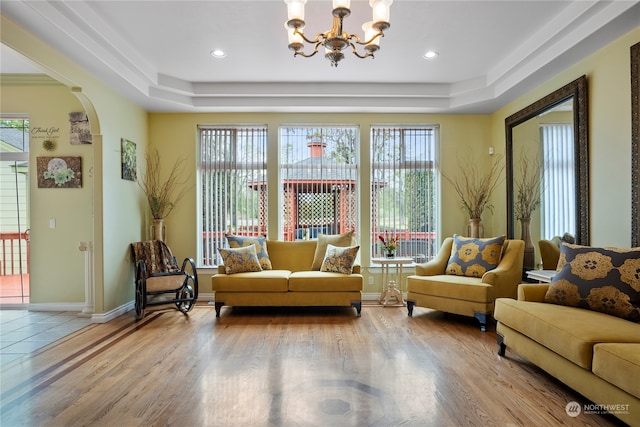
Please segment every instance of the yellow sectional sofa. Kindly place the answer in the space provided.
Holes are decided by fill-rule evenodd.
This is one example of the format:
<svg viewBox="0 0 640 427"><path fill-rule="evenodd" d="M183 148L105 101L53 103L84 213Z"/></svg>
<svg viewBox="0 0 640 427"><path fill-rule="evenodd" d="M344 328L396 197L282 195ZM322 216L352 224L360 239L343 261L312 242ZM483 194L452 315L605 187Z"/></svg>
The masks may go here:
<svg viewBox="0 0 640 427"><path fill-rule="evenodd" d="M318 241L314 240L289 242L285 241L267 240L266 246L272 269L268 270L227 274L224 266L219 266L218 273L212 276L212 288L215 293L215 303L216 317L220 316L221 307L225 306L353 306L359 318L361 312L363 280L359 265L354 265L351 274L311 270L316 259L316 249Z"/></svg>
<svg viewBox="0 0 640 427"><path fill-rule="evenodd" d="M494 316L497 321L497 331L499 355L504 356L507 347L513 350L595 403L580 409L600 413L609 412L631 426L640 426L640 323L592 310L544 302L550 284L521 284L518 288L517 300L499 297L496 301Z"/></svg>

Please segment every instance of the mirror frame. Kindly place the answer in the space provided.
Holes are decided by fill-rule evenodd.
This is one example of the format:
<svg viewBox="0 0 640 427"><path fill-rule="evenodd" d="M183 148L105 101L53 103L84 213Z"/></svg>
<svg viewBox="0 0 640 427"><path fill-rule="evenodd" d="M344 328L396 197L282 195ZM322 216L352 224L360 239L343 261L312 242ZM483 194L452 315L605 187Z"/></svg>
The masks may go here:
<svg viewBox="0 0 640 427"><path fill-rule="evenodd" d="M513 128L526 121L573 97L574 152L576 161L575 167L576 189L576 220L577 228L575 238L578 245L589 245L589 178L588 139L588 112L587 79L584 75L506 118L505 122L506 134L506 172L507 194L506 200L507 206L507 238L514 239L514 211L513 207L514 195L513 170Z"/></svg>
<svg viewBox="0 0 640 427"><path fill-rule="evenodd" d="M632 177L631 190L632 195L631 218L632 222L631 227L631 247L640 247L640 145L640 43L631 46L630 52L631 66L631 99L632 103L631 110L632 119L631 164Z"/></svg>

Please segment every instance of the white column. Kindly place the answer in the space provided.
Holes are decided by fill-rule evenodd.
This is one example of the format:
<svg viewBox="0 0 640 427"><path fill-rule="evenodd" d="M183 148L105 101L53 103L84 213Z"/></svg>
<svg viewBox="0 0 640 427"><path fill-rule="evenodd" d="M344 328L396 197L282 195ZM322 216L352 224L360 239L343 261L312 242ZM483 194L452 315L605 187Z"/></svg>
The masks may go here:
<svg viewBox="0 0 640 427"><path fill-rule="evenodd" d="M84 252L85 264L85 306L82 311L77 317L91 317L94 312L93 273L93 257L92 242L80 242L79 249L80 251Z"/></svg>

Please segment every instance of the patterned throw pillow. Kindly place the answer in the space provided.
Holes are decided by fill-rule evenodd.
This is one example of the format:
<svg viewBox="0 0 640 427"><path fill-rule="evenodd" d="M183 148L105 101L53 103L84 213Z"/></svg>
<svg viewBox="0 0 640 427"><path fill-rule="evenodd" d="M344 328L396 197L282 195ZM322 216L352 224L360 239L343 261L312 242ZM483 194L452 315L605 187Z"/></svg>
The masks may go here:
<svg viewBox="0 0 640 427"><path fill-rule="evenodd" d="M225 268L226 274L231 274L245 272L255 272L262 271L256 253L256 249L255 245L249 245L249 246L238 248L228 248L230 249L219 248L218 250L223 260Z"/></svg>
<svg viewBox="0 0 640 427"><path fill-rule="evenodd" d="M351 274L359 248L359 246L343 247L338 247L328 244L326 252L320 271L325 272L332 272L346 274Z"/></svg>
<svg viewBox="0 0 640 427"><path fill-rule="evenodd" d="M319 271L321 267L325 256L328 243L340 247L346 247L351 245L354 231L350 231L345 233L334 235L330 235L318 234L318 236L314 258L312 263L311 270Z"/></svg>
<svg viewBox="0 0 640 427"><path fill-rule="evenodd" d="M471 277L482 277L484 273L497 267L500 261L502 254L505 236L490 238L473 238L463 237L455 234L451 253L446 270L446 274Z"/></svg>
<svg viewBox="0 0 640 427"><path fill-rule="evenodd" d="M227 235L226 237L229 247L234 248L244 247L254 244L256 247L256 253L262 270L272 270L272 265L267 250L267 242L266 237L243 236L231 235Z"/></svg>
<svg viewBox="0 0 640 427"><path fill-rule="evenodd" d="M594 310L637 322L640 321L640 248L625 249L615 248L603 248L575 245L563 243L560 250L557 272L545 295L545 302Z"/></svg>

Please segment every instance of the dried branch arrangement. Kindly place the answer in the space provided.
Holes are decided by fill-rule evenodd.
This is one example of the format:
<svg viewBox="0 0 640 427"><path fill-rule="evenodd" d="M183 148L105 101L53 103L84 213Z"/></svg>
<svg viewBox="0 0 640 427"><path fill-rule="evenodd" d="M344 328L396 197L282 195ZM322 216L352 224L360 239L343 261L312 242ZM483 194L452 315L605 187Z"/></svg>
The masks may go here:
<svg viewBox="0 0 640 427"><path fill-rule="evenodd" d="M520 159L520 169L521 173L520 178L516 183L516 189L517 193L514 206L514 215L517 220L529 220L533 212L540 206L543 189L541 185L543 170L539 157L530 158L523 155Z"/></svg>
<svg viewBox="0 0 640 427"><path fill-rule="evenodd" d="M471 158L464 160L458 158L459 172L454 179L441 171L441 174L446 181L450 183L460 198L462 206L468 213L470 219L480 218L485 208L492 211L493 206L488 203L491 196L502 179L504 168L503 156L499 155L494 158L489 170L483 171L480 170L477 163Z"/></svg>
<svg viewBox="0 0 640 427"><path fill-rule="evenodd" d="M186 159L181 157L177 158L167 178L162 180L160 160L160 156L157 150L145 153L146 166L146 170L140 174L141 178L138 182L140 186L147 198L153 219L163 219L168 216L183 196L184 192L176 193L178 187L186 183L187 179L183 179L186 165Z"/></svg>

